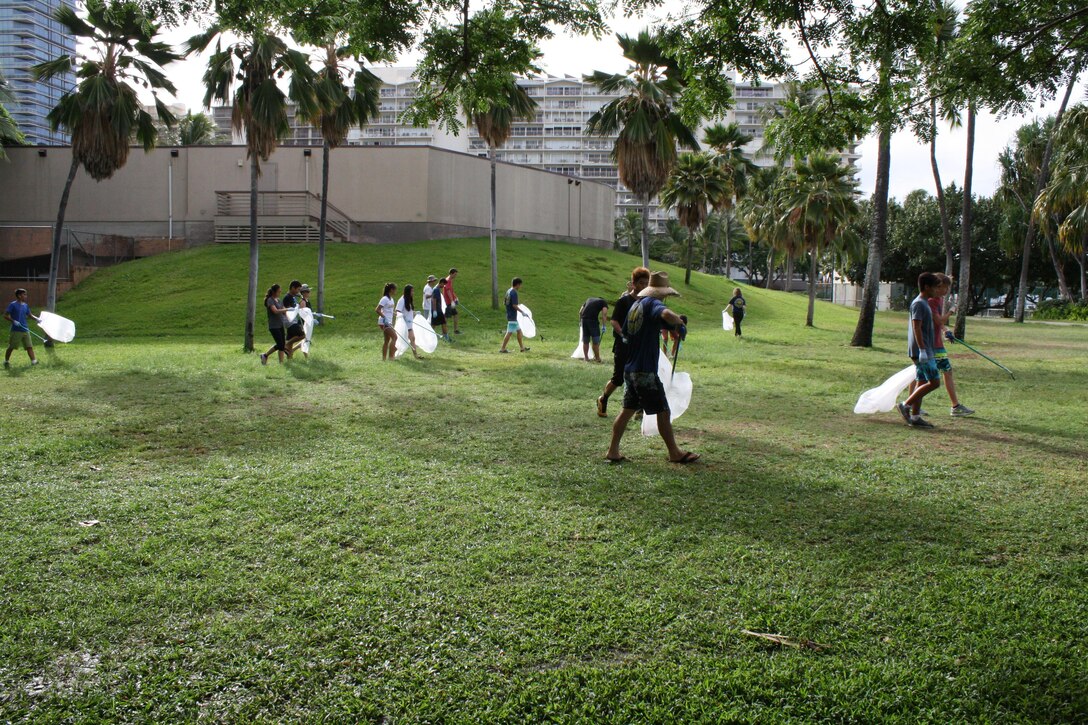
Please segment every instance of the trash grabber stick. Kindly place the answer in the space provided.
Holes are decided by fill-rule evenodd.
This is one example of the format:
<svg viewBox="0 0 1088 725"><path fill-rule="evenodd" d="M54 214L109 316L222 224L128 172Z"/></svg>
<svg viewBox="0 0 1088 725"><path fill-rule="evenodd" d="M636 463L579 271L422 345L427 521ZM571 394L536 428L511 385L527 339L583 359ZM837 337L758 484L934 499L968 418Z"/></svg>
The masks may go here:
<svg viewBox="0 0 1088 725"><path fill-rule="evenodd" d="M953 336L952 338L954 342L958 343L963 345L973 352L1000 368L1009 374L1014 380L1015 378L1013 372L990 357L960 339Z"/></svg>
<svg viewBox="0 0 1088 725"><path fill-rule="evenodd" d="M678 340L677 346L675 352L673 356L672 361L670 376L670 385L675 374L675 369L679 353L682 346L682 342Z"/></svg>
<svg viewBox="0 0 1088 725"><path fill-rule="evenodd" d="M478 322L480 322L480 318L476 315L469 309L466 307L458 299L457 306L459 309L463 309Z"/></svg>
<svg viewBox="0 0 1088 725"><path fill-rule="evenodd" d="M48 341L46 338L36 333L27 326L19 323L23 329L25 331L42 341L43 343L47 343Z"/></svg>

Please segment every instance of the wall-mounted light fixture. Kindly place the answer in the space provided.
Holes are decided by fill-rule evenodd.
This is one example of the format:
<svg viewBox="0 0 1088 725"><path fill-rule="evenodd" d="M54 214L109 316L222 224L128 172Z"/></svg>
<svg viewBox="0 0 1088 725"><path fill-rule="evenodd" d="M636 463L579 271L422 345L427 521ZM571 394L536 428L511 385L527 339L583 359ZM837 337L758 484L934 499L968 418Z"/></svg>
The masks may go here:
<svg viewBox="0 0 1088 725"><path fill-rule="evenodd" d="M581 181L577 181L576 179L575 184L575 186L579 186L581 185Z"/></svg>
<svg viewBox="0 0 1088 725"><path fill-rule="evenodd" d="M568 178L567 181L568 185L570 185L574 183L574 180L570 178Z"/></svg>
<svg viewBox="0 0 1088 725"><path fill-rule="evenodd" d="M238 159L237 161L237 165L239 168L243 167L244 163L244 160L242 159Z"/></svg>
<svg viewBox="0 0 1088 725"><path fill-rule="evenodd" d="M179 150L177 149L171 149L170 154L171 158L178 158L179 156Z"/></svg>
<svg viewBox="0 0 1088 725"><path fill-rule="evenodd" d="M44 148L39 148L38 151L38 156L43 158L47 156L47 150Z"/></svg>
<svg viewBox="0 0 1088 725"><path fill-rule="evenodd" d="M311 157L312 155L312 149L306 147L303 151L304 156L307 157Z"/></svg>

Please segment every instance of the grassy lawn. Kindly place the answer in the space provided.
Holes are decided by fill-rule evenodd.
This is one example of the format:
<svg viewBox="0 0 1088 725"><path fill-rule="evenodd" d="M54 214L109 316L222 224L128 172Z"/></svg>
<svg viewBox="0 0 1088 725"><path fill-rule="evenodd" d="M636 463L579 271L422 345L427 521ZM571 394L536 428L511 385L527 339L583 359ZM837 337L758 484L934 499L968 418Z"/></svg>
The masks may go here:
<svg viewBox="0 0 1088 725"><path fill-rule="evenodd" d="M806 299L752 288L742 341L721 330L720 315L732 284L670 269L684 297L669 304L692 320L679 363L696 385L692 405L676 425L679 442L704 456L692 467L667 464L662 441L627 432L622 467L603 463L611 421L596 417L593 404L611 368L572 361L579 304L590 294L615 298L635 257L565 245L503 240L500 257L502 290L517 273L542 335L527 354L497 355L504 318L490 307L486 239L393 246L332 246L326 309L338 319L318 329L310 361L264 367L241 351L247 251L243 245L184 251L100 272L64 298L57 310L78 322L79 336L31 370L20 350L0 381L0 442L6 450L0 483L0 720L47 722L138 721L609 722L788 721L1084 721L1088 716L1088 484L1085 450L1088 328L969 321L967 340L1015 371L1017 380L972 354L952 349L962 400L980 412L972 419L950 419L943 389L927 400L936 431L909 430L896 413L855 416L856 396L905 366L905 316L881 314L873 350L848 347L857 312L820 303L814 329L803 328ZM459 266L458 293L482 320L463 319L464 334L425 360L382 363L373 310L385 281L415 282ZM261 249L262 287L296 278L314 285L315 249L272 245ZM744 633L745 629L827 646L822 649L781 647ZM259 316L258 347L271 344Z"/></svg>

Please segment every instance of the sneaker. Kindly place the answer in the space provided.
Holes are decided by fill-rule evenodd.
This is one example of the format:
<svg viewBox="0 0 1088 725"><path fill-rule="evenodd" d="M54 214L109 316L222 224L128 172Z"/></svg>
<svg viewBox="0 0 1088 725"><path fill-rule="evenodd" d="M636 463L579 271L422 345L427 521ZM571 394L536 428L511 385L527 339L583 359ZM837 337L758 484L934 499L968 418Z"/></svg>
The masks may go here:
<svg viewBox="0 0 1088 725"><path fill-rule="evenodd" d="M600 417L607 417L607 401L601 396L596 400L597 415Z"/></svg>
<svg viewBox="0 0 1088 725"><path fill-rule="evenodd" d="M958 404L951 409L951 417L965 417L975 414L974 410L969 408L962 404Z"/></svg>
<svg viewBox="0 0 1088 725"><path fill-rule="evenodd" d="M910 425L911 423L911 414L910 410L906 404L902 402L896 404L897 408L907 424Z"/></svg>
<svg viewBox="0 0 1088 725"><path fill-rule="evenodd" d="M505 349L500 349L499 352L504 354L508 354L509 352L509 350Z"/></svg>
<svg viewBox="0 0 1088 725"><path fill-rule="evenodd" d="M260 360L262 365L267 365L268 363L268 358L267 354L260 354Z"/></svg>
<svg viewBox="0 0 1088 725"><path fill-rule="evenodd" d="M934 425L920 416L916 417L912 417L909 422L910 426L918 428L934 428Z"/></svg>
<svg viewBox="0 0 1088 725"><path fill-rule="evenodd" d="M522 348L521 348L520 352L528 352L531 348L527 346Z"/></svg>
<svg viewBox="0 0 1088 725"><path fill-rule="evenodd" d="M459 330L455 330L455 334L459 335L463 333Z"/></svg>
<svg viewBox="0 0 1088 725"><path fill-rule="evenodd" d="M33 366L38 365L40 361L37 359L35 359L31 361L31 366Z"/></svg>

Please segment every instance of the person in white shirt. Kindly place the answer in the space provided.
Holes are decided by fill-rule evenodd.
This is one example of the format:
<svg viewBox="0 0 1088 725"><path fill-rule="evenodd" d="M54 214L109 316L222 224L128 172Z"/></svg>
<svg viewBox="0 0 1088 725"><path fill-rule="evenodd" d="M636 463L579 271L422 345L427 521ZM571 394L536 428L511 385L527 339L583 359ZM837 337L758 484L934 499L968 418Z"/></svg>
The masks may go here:
<svg viewBox="0 0 1088 725"><path fill-rule="evenodd" d="M420 356L416 347L414 329L413 330L415 312L413 295L414 291L413 285L405 285L402 297L398 300L395 310L395 315L399 315L404 318L407 332L408 341L415 358L419 359ZM394 352L395 350L395 340L394 342Z"/></svg>
<svg viewBox="0 0 1088 725"><path fill-rule="evenodd" d="M431 321L432 299L434 288L437 284L438 280L433 274L427 277L427 282L423 288L422 292L423 296L422 307L421 311L428 323Z"/></svg>
<svg viewBox="0 0 1088 725"><path fill-rule="evenodd" d="M383 332L383 338L382 357L383 361L394 359L396 346L396 334L394 326L395 303L393 297L397 287L394 283L387 283L384 288L382 297L375 309L375 313L379 316L378 325Z"/></svg>

